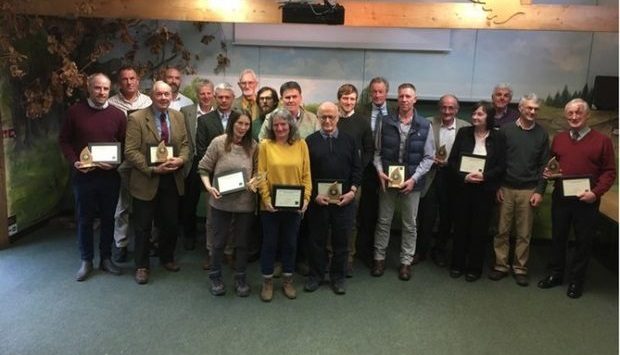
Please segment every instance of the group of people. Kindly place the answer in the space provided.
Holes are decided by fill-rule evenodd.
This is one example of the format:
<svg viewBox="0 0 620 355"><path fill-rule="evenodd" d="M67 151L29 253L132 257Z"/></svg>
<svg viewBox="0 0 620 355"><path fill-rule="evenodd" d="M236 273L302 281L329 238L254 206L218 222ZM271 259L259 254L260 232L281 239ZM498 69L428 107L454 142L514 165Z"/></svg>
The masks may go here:
<svg viewBox="0 0 620 355"><path fill-rule="evenodd" d="M517 110L511 109L512 89L503 83L493 89L490 103L480 102L473 106L469 122L458 118L459 102L451 93L439 98L437 117L426 119L416 110L417 90L411 82L398 85L396 104L386 101L390 85L382 76L371 79L368 88L370 103L361 106L357 87L346 83L337 90L337 101L320 103L316 115L304 109L301 86L293 80L283 83L278 91L267 86L258 90L258 77L250 68L241 72L238 84L243 94L236 98L232 84L195 80L196 104L180 93L181 71L169 67L161 79L154 83L149 97L141 92L137 70L126 65L118 71L119 94L110 97L111 80L101 72L88 77L88 99L69 108L60 135L61 149L72 165L81 265L75 279L85 281L93 270L93 219L100 217L100 269L116 275L122 271L112 260L112 243L116 245L115 261L126 262L130 226L135 237L135 282L146 285L151 277L149 259L154 245L162 266L173 273L181 269L174 258L178 229L182 227L184 249L193 250L196 244L196 211L201 191L207 196L206 233L207 260L203 268L208 269L212 295L226 294L221 268L226 261L234 263L234 292L242 298L251 294L246 275L248 260L259 258L263 280L259 296L264 302L273 299L273 278L282 275L282 291L287 298L297 298L292 274L306 264L304 290L311 293L327 282L336 294L346 294L346 278L352 276L355 255L370 265L372 276L383 276L393 217L398 210L402 221L398 276L404 282L412 277L412 266L430 257L439 267L449 267L449 276L473 282L482 277L485 251L492 238L495 259L488 277L497 281L512 273L518 286L529 285L527 264L535 208L540 205L548 181L554 181L552 200L553 255L548 276L538 283L539 288L555 287L568 280L567 296L577 299L582 294L600 198L615 182L616 170L612 140L588 127L589 106L580 98L567 103L564 112L569 129L556 135L550 145L547 132L536 121L540 100L533 94L522 96ZM110 163L85 164L79 153L91 143L121 142L124 158L120 167ZM590 187L572 195L564 192L562 183L573 178L586 179ZM162 162L153 162L151 151L164 145L172 152ZM567 263L567 240L571 226L576 238L574 257ZM240 188L225 186L235 175ZM510 236L515 238L514 251L510 253ZM451 258L446 246L453 237ZM550 160L562 168L550 167Z"/></svg>

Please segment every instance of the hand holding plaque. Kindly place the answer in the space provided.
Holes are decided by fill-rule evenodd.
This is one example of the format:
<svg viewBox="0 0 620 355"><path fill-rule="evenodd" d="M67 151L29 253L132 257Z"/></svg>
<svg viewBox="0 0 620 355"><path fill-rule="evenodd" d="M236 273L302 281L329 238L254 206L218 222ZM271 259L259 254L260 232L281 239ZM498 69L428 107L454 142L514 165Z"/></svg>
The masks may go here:
<svg viewBox="0 0 620 355"><path fill-rule="evenodd" d="M85 147L80 153L79 159L80 158L79 163L80 161L79 168L83 169L95 167L95 164L94 164L92 155L88 147Z"/></svg>
<svg viewBox="0 0 620 355"><path fill-rule="evenodd" d="M169 159L173 157L173 147L164 143L162 140L158 145L150 145L148 152L148 165L158 165L164 163Z"/></svg>
<svg viewBox="0 0 620 355"><path fill-rule="evenodd" d="M257 190L259 185L266 179L267 173L268 172L261 172L259 173L258 173L250 179L247 183L247 188L251 191L255 193L256 193Z"/></svg>
<svg viewBox="0 0 620 355"><path fill-rule="evenodd" d="M544 177L548 179L554 179L562 176L562 174L560 164L557 160L555 156L548 161L548 162L545 167L543 174Z"/></svg>
<svg viewBox="0 0 620 355"><path fill-rule="evenodd" d="M340 202L340 198L342 194L342 183L337 181L331 181L327 182L317 182L317 190L319 195L324 195L327 199L328 203L333 204L337 204Z"/></svg>
<svg viewBox="0 0 620 355"><path fill-rule="evenodd" d="M392 166L392 165L388 167L388 175L389 179L388 188L401 188L402 185L404 181L405 175L405 167L401 165Z"/></svg>
<svg viewBox="0 0 620 355"><path fill-rule="evenodd" d="M445 162L447 158L447 150L445 145L441 145L438 149L436 153L435 158L438 161Z"/></svg>

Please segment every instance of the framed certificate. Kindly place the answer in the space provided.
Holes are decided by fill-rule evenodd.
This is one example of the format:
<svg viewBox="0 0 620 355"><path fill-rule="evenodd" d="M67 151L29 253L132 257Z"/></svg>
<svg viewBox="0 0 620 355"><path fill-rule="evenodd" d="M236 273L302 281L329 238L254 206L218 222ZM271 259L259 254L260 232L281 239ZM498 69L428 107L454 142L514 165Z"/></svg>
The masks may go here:
<svg viewBox="0 0 620 355"><path fill-rule="evenodd" d="M89 149L91 153L93 163L98 163L121 164L121 142L113 142L111 143L89 143Z"/></svg>
<svg viewBox="0 0 620 355"><path fill-rule="evenodd" d="M563 194L564 197L575 197L581 195L582 193L590 191L591 188L590 183L590 176L579 176L577 177L566 177L562 178L562 182Z"/></svg>
<svg viewBox="0 0 620 355"><path fill-rule="evenodd" d="M246 186L243 171L239 169L239 170L230 171L216 175L214 178L214 185L220 193L220 194L224 195L240 191L245 190Z"/></svg>
<svg viewBox="0 0 620 355"><path fill-rule="evenodd" d="M478 172L482 173L484 170L486 162L486 156L477 155L471 154L462 154L459 169L459 171L465 173Z"/></svg>
<svg viewBox="0 0 620 355"><path fill-rule="evenodd" d="M405 176L405 167L402 165L392 165L388 166L388 178L389 176L390 180L388 183L388 188L400 188L402 183L404 182Z"/></svg>
<svg viewBox="0 0 620 355"><path fill-rule="evenodd" d="M317 194L327 196L330 204L336 204L340 202L340 196L342 195L343 187L343 183L337 180L317 180Z"/></svg>
<svg viewBox="0 0 620 355"><path fill-rule="evenodd" d="M161 144L157 145L149 145L147 151L147 165L151 166L160 164L173 157L174 155L174 151L173 146L169 145L164 145Z"/></svg>
<svg viewBox="0 0 620 355"><path fill-rule="evenodd" d="M303 207L304 190L304 186L298 185L273 185L271 193L272 202L272 206L276 209L281 210L299 210Z"/></svg>

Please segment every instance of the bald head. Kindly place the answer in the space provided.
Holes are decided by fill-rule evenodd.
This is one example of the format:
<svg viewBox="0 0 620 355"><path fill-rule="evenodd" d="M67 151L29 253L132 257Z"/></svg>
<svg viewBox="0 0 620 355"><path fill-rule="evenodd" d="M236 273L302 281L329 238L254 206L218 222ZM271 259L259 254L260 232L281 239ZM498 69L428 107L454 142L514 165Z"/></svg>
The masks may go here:
<svg viewBox="0 0 620 355"><path fill-rule="evenodd" d="M170 104L172 96L172 87L163 81L156 81L153 86L151 93L151 97L153 102L154 107L159 111L166 111Z"/></svg>
<svg viewBox="0 0 620 355"><path fill-rule="evenodd" d="M336 129L339 118L338 106L332 102L327 101L322 103L319 107L317 111L317 116L320 122L322 131L328 134L333 133Z"/></svg>

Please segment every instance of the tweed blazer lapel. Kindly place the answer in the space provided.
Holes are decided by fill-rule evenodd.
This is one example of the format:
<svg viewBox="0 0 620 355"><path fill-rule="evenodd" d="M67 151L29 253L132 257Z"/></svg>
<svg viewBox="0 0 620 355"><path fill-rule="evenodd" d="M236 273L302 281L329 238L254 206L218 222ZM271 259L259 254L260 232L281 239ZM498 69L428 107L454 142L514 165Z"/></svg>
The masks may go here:
<svg viewBox="0 0 620 355"><path fill-rule="evenodd" d="M148 129L153 135L156 141L160 143L161 139L160 135L158 132L153 111L149 109L146 113L145 117L146 121L146 125Z"/></svg>

